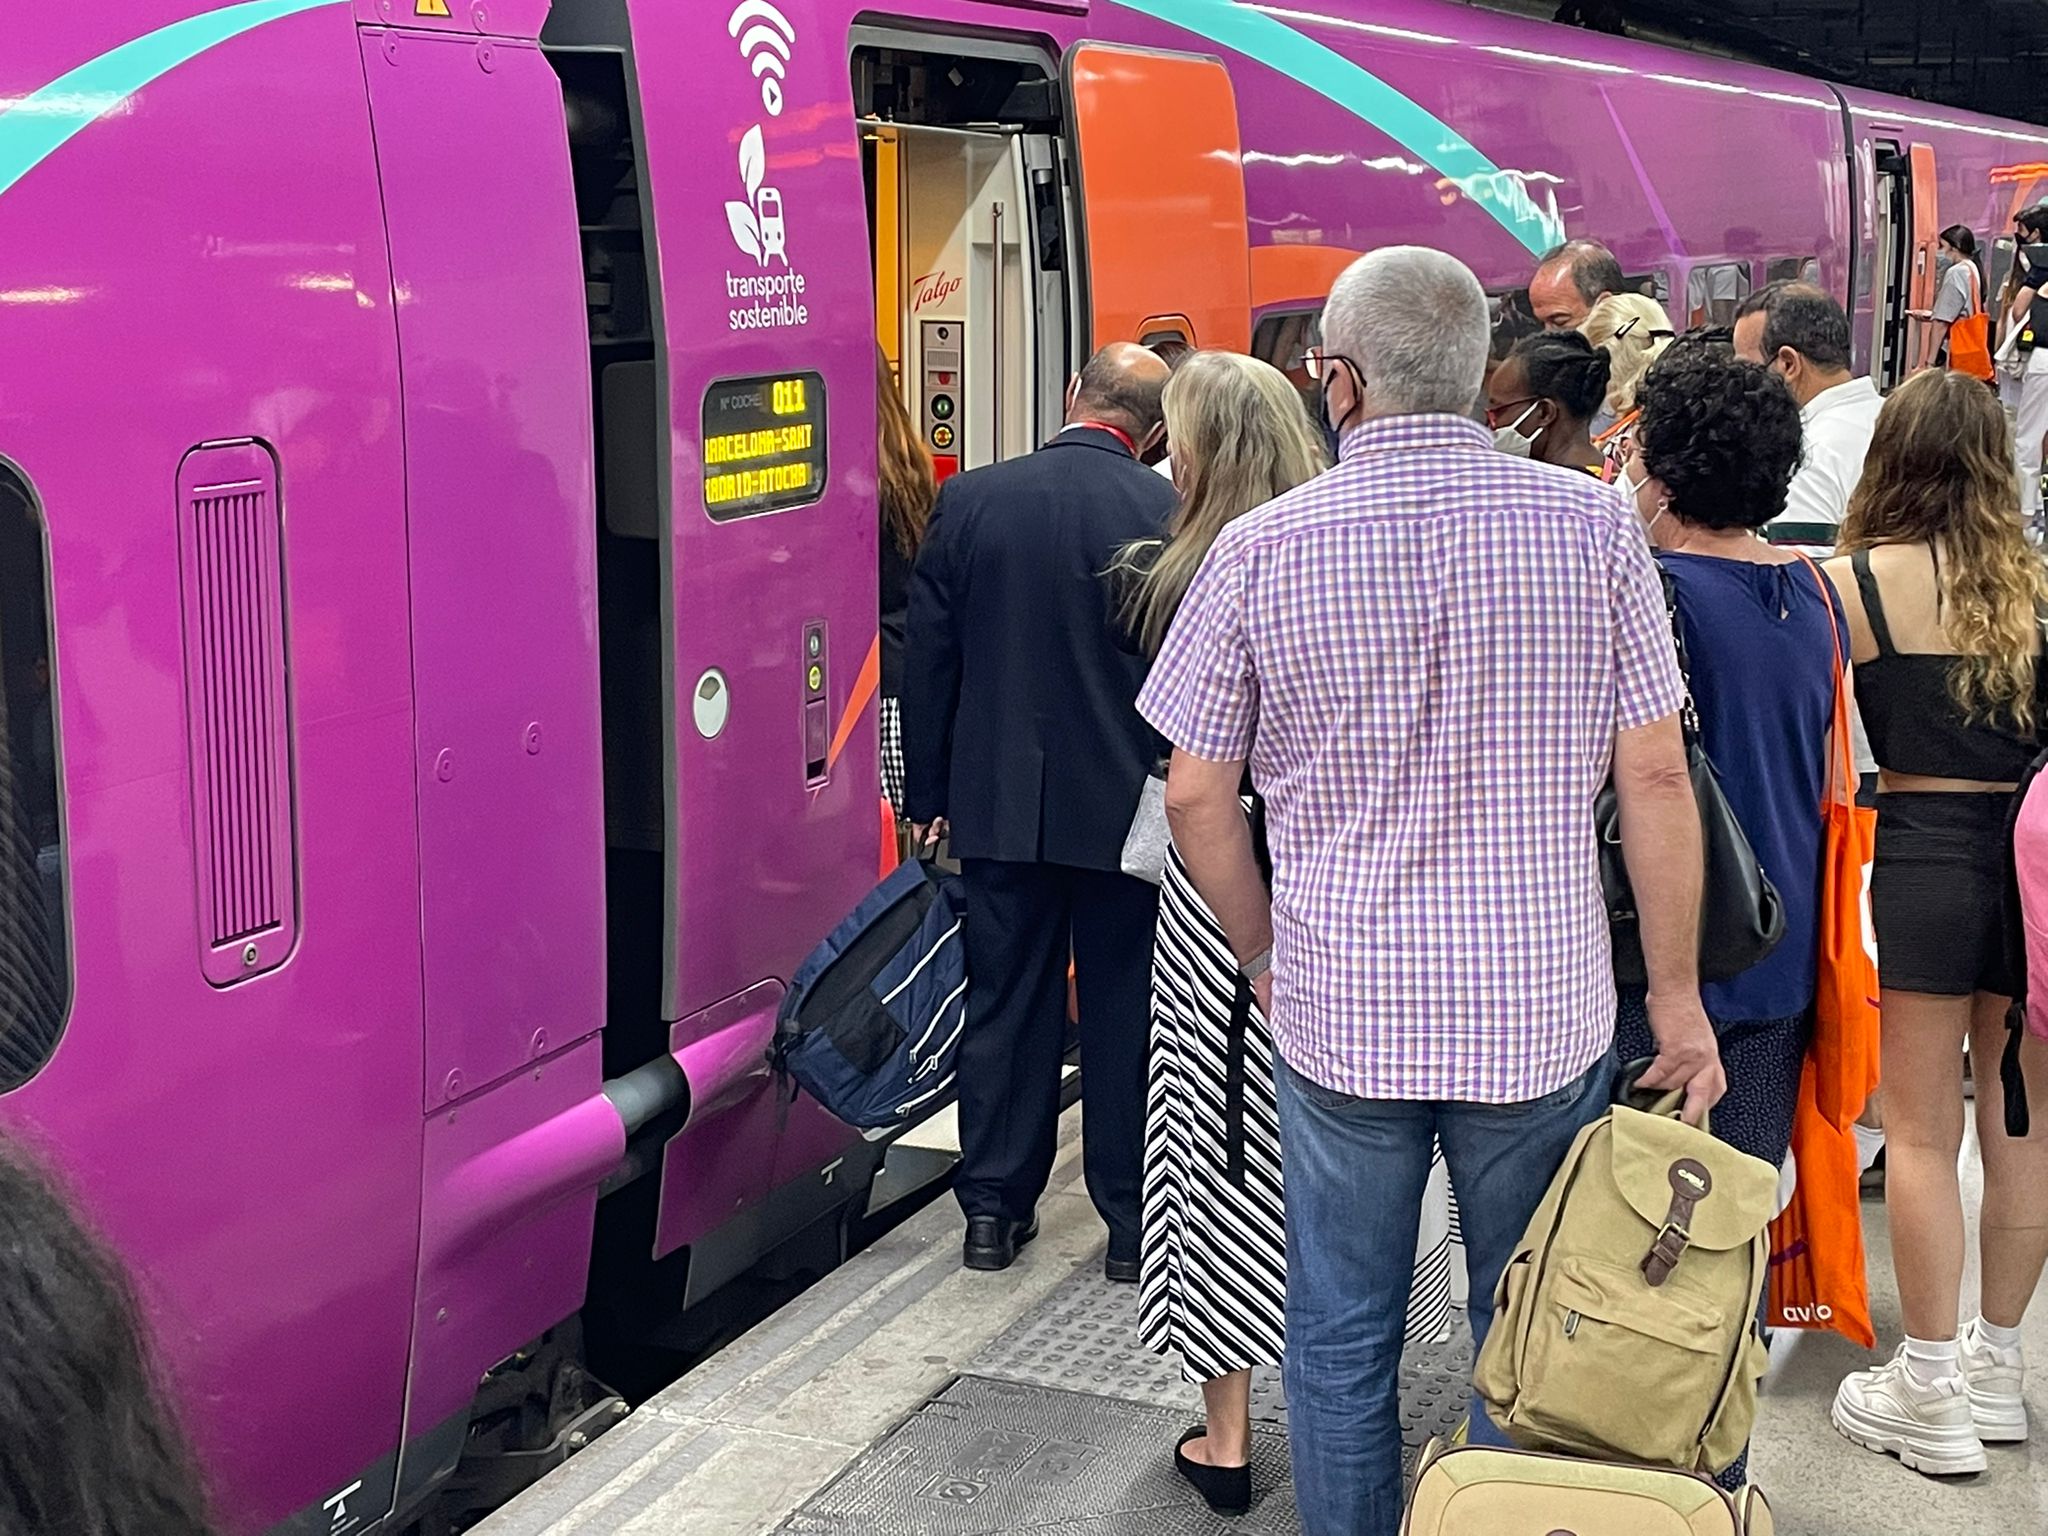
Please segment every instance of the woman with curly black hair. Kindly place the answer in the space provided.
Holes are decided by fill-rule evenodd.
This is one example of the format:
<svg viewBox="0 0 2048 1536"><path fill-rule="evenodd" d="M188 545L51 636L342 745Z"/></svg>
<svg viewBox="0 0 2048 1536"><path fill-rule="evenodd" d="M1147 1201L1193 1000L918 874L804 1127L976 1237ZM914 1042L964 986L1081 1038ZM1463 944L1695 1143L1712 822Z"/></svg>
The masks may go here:
<svg viewBox="0 0 2048 1536"><path fill-rule="evenodd" d="M1847 627L1832 588L1810 562L1761 538L1759 529L1782 512L1802 444L1799 409L1781 378L1737 360L1725 345L1688 339L1672 347L1644 378L1634 454L1620 484L1642 518L1673 596L1703 743L1730 804L1785 905L1785 937L1763 961L1730 980L1701 985L1702 1000L1716 1030L1729 1087L1711 1118L1715 1136L1778 1167L1786 1158L1817 983L1822 812L1839 655L1848 655ZM1616 1035L1622 1061L1655 1054L1641 989L1624 989ZM1739 1487L1744 1463L1722 1474L1727 1486Z"/></svg>
<svg viewBox="0 0 2048 1536"><path fill-rule="evenodd" d="M1488 378L1486 386L1486 418L1502 451L1599 475L1604 470L1605 454L1592 443L1591 424L1604 407L1611 371L1611 356L1576 332L1544 332L1521 339Z"/></svg>
<svg viewBox="0 0 2048 1536"><path fill-rule="evenodd" d="M194 1462L152 1371L133 1294L116 1262L76 1220L52 1184L15 1151L0 1144L0 1532L65 1536L212 1536Z"/></svg>

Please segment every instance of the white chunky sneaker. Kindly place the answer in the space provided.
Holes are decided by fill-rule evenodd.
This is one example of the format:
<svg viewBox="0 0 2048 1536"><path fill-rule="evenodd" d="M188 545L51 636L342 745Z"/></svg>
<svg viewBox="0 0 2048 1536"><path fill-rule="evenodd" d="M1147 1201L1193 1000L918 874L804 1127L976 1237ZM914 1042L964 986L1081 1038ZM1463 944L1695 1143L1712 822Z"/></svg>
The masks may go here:
<svg viewBox="0 0 2048 1536"><path fill-rule="evenodd" d="M1890 1362L1848 1375L1837 1391L1831 1414L1832 1423L1845 1438L1870 1450L1896 1455L1903 1465L1932 1477L1982 1473L1988 1465L1984 1447L1975 1430L1967 1384L1960 1374L1926 1386L1915 1380L1908 1370L1903 1344Z"/></svg>
<svg viewBox="0 0 2048 1536"><path fill-rule="evenodd" d="M2023 1399L2024 1357L2019 1348L2000 1348L1983 1339L1976 1319L1963 1330L1960 1341L1961 1368L1966 1381L1976 1432L1985 1443L2017 1443L2028 1439L2028 1426Z"/></svg>

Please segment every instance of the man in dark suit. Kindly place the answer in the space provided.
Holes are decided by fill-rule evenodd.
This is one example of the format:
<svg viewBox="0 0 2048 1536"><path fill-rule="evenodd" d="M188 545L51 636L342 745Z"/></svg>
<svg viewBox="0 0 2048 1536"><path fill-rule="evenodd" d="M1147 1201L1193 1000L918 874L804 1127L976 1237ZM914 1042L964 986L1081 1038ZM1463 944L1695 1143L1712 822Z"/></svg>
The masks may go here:
<svg viewBox="0 0 2048 1536"><path fill-rule="evenodd" d="M970 995L957 1066L962 1160L955 1189L967 1219L967 1267L1002 1270L1037 1232L1035 1209L1054 1160L1070 951L1080 1000L1086 1184L1110 1232L1108 1278L1137 1280L1149 987L1157 888L1119 872L1123 844L1159 742L1134 709L1145 663L1116 643L1107 568L1125 543L1159 535L1176 502L1171 484L1139 462L1160 436L1167 363L1144 348L1120 343L1098 353L1072 385L1065 429L1038 453L957 476L943 487L913 574L903 695L907 817L919 825L945 821L965 878Z"/></svg>

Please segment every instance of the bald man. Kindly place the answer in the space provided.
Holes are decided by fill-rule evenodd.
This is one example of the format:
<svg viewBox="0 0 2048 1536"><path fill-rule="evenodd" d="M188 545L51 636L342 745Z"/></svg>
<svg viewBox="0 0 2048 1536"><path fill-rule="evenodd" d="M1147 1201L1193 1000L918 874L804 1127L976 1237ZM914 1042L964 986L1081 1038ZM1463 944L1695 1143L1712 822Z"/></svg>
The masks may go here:
<svg viewBox="0 0 2048 1536"><path fill-rule="evenodd" d="M1163 435L1161 399L1169 364L1142 346L1105 347L1070 385L1066 427L1037 453L956 476L943 486L912 576L902 697L907 816L922 829L945 824L966 887L969 988L957 1064L962 1159L955 1189L968 1222L963 1262L971 1269L1004 1270L1037 1231L1036 1206L1053 1164L1065 1041L1068 957L1073 956L1080 1008L1086 1184L1109 1231L1108 1278L1137 1281L1150 968L1158 889L1121 872L1121 849L1161 743L1134 709L1146 665L1117 643L1104 572L1126 543L1160 534L1177 501L1171 485L1140 462Z"/></svg>
<svg viewBox="0 0 2048 1536"><path fill-rule="evenodd" d="M1622 291L1625 282L1619 263L1610 251L1595 241L1572 240L1544 254L1528 288L1530 310L1548 331L1577 330L1601 297Z"/></svg>

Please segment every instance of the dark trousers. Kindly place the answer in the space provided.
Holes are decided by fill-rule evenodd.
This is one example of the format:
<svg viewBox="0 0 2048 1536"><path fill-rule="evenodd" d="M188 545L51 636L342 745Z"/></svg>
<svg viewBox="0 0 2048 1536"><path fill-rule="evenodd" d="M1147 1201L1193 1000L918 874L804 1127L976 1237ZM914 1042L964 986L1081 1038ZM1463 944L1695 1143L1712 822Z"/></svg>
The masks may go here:
<svg viewBox="0 0 2048 1536"><path fill-rule="evenodd" d="M957 1061L962 1158L955 1190L965 1215L1028 1220L1044 1190L1054 1161L1067 1007L1066 968L1071 951L1079 1000L1084 1127L1083 1163L1088 1188L1118 1256L1138 1256L1150 978L1158 889L1126 875L1053 864L967 860L961 865L967 899L966 950L970 980L968 1013Z"/></svg>

